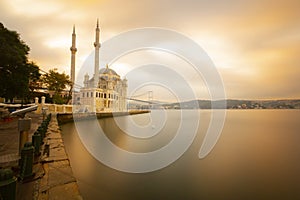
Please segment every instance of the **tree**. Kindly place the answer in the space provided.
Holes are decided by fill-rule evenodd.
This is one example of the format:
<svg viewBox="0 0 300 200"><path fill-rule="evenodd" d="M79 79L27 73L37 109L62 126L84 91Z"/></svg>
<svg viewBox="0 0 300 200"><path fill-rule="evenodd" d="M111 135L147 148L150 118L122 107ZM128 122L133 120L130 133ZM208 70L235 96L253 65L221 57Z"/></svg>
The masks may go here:
<svg viewBox="0 0 300 200"><path fill-rule="evenodd" d="M53 91L54 93L53 98L52 96L53 103L60 104L68 103L68 102L70 99L70 95L67 95L67 97L62 97L61 92L68 87L72 88L71 87L71 82L69 78L69 76L64 73L61 73L57 72L57 69L52 69L54 70L49 70L49 72L43 75L42 76L42 80L43 82L47 87L49 91Z"/></svg>
<svg viewBox="0 0 300 200"><path fill-rule="evenodd" d="M28 64L29 72L29 80L28 87L29 91L27 97L28 99L32 99L36 96L34 96L34 92L38 89L41 88L41 79L40 81L41 76L39 68L35 63L31 62Z"/></svg>
<svg viewBox="0 0 300 200"><path fill-rule="evenodd" d="M14 97L19 97L23 100L28 98L29 90L29 82L30 78L34 77L38 77L38 66L28 61L28 55L30 48L20 38L19 34L15 31L11 31L4 27L2 23L0 23L0 97L3 97L12 101Z"/></svg>

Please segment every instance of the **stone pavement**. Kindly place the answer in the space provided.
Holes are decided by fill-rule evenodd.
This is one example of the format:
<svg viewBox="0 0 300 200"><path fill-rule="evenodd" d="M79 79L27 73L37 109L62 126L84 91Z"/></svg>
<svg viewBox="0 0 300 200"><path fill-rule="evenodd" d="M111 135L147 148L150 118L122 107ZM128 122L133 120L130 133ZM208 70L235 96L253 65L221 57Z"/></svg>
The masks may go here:
<svg viewBox="0 0 300 200"><path fill-rule="evenodd" d="M18 118L14 118L10 121L6 122L0 122L0 167L5 168L3 167L16 166L18 165L19 156L18 153L19 143L18 122Z"/></svg>
<svg viewBox="0 0 300 200"><path fill-rule="evenodd" d="M3 168L11 166L17 166L18 164L18 160L20 159L20 155L19 157L18 153L10 153L12 154L8 154L0 156L0 166Z"/></svg>
<svg viewBox="0 0 300 200"><path fill-rule="evenodd" d="M76 199L81 200L82 198L79 192L78 186L75 178L73 175L69 160L64 147L60 129L58 125L56 115L52 114L52 118L50 122L42 148L42 156L35 158L35 163L33 167L33 173L36 175L31 179L24 182L17 181L17 191L16 198L21 200L61 200L59 199L67 200ZM18 120L17 118L8 123L1 124L0 129L0 167L13 167L17 170L19 156L18 155L18 149L19 135L17 129ZM42 116L32 113L28 117L32 118L32 125L29 134L28 141L31 141L31 137L34 132L42 122Z"/></svg>
<svg viewBox="0 0 300 200"><path fill-rule="evenodd" d="M13 166L14 167L18 166L19 155L19 140L18 123L18 119L19 118L15 117L10 120L11 121L5 122L0 122L0 167L4 168L5 167L9 167ZM32 119L31 128L28 132L28 141L31 141L32 134L37 130L37 127L41 124L42 120L42 115L32 112L26 114L26 117L28 117Z"/></svg>
<svg viewBox="0 0 300 200"><path fill-rule="evenodd" d="M53 199L60 200L82 199L78 187L75 177L73 175L69 160L65 150L64 144L62 138L60 129L58 125L56 115L52 115L52 118L48 127L47 133L44 139L44 145L42 149L41 163L44 175L39 179L35 181L36 188L34 194L34 199L43 200L49 200Z"/></svg>

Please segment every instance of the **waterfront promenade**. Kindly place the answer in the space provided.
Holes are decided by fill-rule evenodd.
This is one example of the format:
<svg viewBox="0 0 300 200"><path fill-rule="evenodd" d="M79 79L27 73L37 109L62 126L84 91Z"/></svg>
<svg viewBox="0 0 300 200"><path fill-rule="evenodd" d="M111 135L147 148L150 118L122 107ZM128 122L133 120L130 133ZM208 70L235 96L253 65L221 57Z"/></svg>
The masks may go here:
<svg viewBox="0 0 300 200"><path fill-rule="evenodd" d="M55 114L53 114L44 139L44 144L41 149L41 156L36 158L33 167L33 173L35 174L33 178L23 182L19 181L17 183L16 198L24 200L34 199L39 200L62 199L66 200L71 199L82 199L78 189L78 186L75 178L73 175L69 160L65 150L59 126L58 125L57 119ZM14 171L16 176L18 175L18 144L19 139L18 126L18 118L13 118L12 120L1 124L0 131L0 168L7 168L11 167ZM34 132L42 121L42 115L31 112L26 115L32 119L32 124L29 133L28 141L31 141L31 137Z"/></svg>
<svg viewBox="0 0 300 200"><path fill-rule="evenodd" d="M44 139L43 140L44 143L41 147L41 155L34 158L33 170L34 176L30 179L22 182L20 181L17 182L16 199L29 200L33 199L36 200L61 199L65 200L78 199L82 199L78 187L76 179L73 175L68 156L66 152L58 121L61 123L66 123L78 120L88 120L91 118L99 118L115 117L140 114L150 112L147 110L132 110L125 112L116 112L86 113L79 113L51 112L52 116ZM14 117L9 120L1 122L0 131L0 168L12 168L15 176L18 177L20 172L19 165L20 156L19 155L19 142L18 117ZM25 118L31 118L31 127L28 133L28 137L27 141L32 142L32 136L41 124L43 120L41 109L36 110L38 111L27 113Z"/></svg>

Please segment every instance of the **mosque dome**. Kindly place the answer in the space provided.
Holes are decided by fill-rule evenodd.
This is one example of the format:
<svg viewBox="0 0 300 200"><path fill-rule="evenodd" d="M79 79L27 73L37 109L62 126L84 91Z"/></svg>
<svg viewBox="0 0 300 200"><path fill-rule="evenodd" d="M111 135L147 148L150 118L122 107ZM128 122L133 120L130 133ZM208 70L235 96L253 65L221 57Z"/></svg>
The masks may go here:
<svg viewBox="0 0 300 200"><path fill-rule="evenodd" d="M106 67L107 68L104 68L100 69L99 74L104 74L115 75L119 76L118 75L114 70L109 68L107 64Z"/></svg>
<svg viewBox="0 0 300 200"><path fill-rule="evenodd" d="M118 75L115 71L109 68L104 68L100 69L99 73L102 74L107 74Z"/></svg>

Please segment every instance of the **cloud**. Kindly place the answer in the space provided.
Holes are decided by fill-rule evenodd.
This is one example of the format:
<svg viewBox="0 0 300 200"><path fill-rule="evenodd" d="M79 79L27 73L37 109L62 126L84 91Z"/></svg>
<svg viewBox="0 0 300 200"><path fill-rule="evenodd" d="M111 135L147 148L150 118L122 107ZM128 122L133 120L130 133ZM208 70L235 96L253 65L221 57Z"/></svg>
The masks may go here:
<svg viewBox="0 0 300 200"><path fill-rule="evenodd" d="M96 19L100 17L101 29L101 38L102 42L119 33L130 29L153 26L172 29L182 33L193 39L201 45L212 59L222 75L227 89L228 96L233 98L254 97L299 97L297 80L299 72L298 55L300 51L300 15L299 11L300 1L296 0L279 0L275 2L270 0L230 0L226 1L220 0L189 0L185 1L173 0L163 0L159 2L144 0L137 1L97 0L80 1L62 0L49 0L41 1L33 0L23 1L19 0L13 1L5 0L0 2L0 16L3 24L8 28L19 32L22 39L31 47L30 58L46 69L57 67L62 71L67 70L70 63L70 53L72 26L76 24L77 40L77 67L81 66L85 56L90 54L93 49L94 33Z"/></svg>

